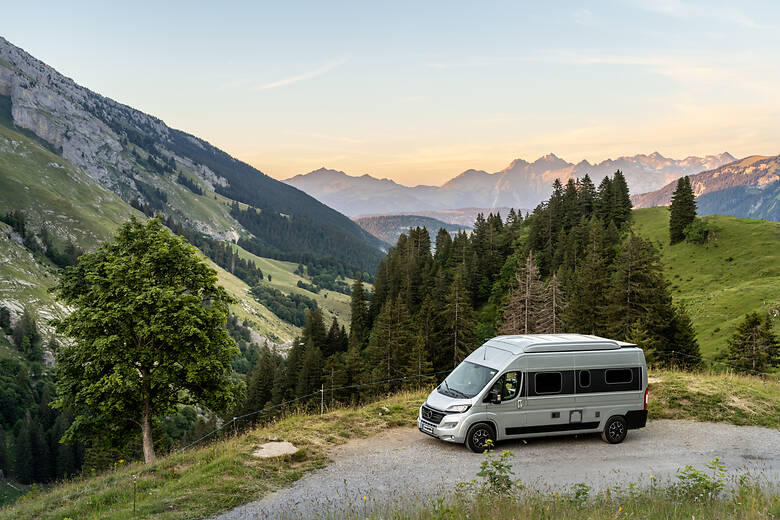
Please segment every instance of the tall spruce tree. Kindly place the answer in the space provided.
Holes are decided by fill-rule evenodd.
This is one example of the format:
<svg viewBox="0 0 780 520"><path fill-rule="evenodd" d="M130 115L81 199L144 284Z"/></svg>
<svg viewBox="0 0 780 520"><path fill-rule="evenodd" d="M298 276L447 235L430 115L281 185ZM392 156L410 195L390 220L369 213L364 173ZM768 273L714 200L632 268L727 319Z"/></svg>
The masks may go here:
<svg viewBox="0 0 780 520"><path fill-rule="evenodd" d="M621 246L615 260L608 298L609 332L611 336L627 340L633 325L639 321L657 341L659 340L663 329L667 324L673 313L671 296L663 276L660 254L650 241L631 232Z"/></svg>
<svg viewBox="0 0 780 520"><path fill-rule="evenodd" d="M388 301L383 307L372 331L367 354L373 368L371 376L374 381L385 379L403 377L414 338L411 332L411 318L400 293L394 301ZM395 384L391 387L401 386Z"/></svg>
<svg viewBox="0 0 780 520"><path fill-rule="evenodd" d="M445 304L440 314L441 332L444 340L444 344L450 353L451 367L455 368L475 347L475 326L472 307L469 302L470 297L464 283L462 274L459 269L455 275Z"/></svg>
<svg viewBox="0 0 780 520"><path fill-rule="evenodd" d="M503 312L503 320L498 330L503 334L524 334L535 333L537 328L536 324L537 310L540 306L543 299L543 285L535 263L533 251L530 251L525 260L519 267L515 277L515 287L510 295Z"/></svg>
<svg viewBox="0 0 780 520"><path fill-rule="evenodd" d="M673 244L680 242L685 239L685 228L695 220L696 216L696 203L689 177L685 176L678 180L676 188L672 196L670 210L669 230L670 236L670 243Z"/></svg>
<svg viewBox="0 0 780 520"><path fill-rule="evenodd" d="M630 196L628 186L625 177L621 171L617 170L612 178L611 189L611 198L610 217L615 223L618 228L629 222L631 218L631 214L632 204L630 200Z"/></svg>
<svg viewBox="0 0 780 520"><path fill-rule="evenodd" d="M728 358L730 362L740 368L752 371L765 371L780 363L780 344L777 337L772 330L772 326L769 316L763 321L757 312L751 312L745 316L744 320L738 325L734 335L728 340Z"/></svg>
<svg viewBox="0 0 780 520"><path fill-rule="evenodd" d="M599 335L605 335L607 326L607 291L609 284L609 275L608 264L605 259L602 247L602 233L598 219L592 219L590 225L590 237L584 257L575 269L570 287L567 291L567 304L564 314L564 323L567 330L579 333Z"/></svg>
<svg viewBox="0 0 780 520"><path fill-rule="evenodd" d="M361 276L359 274L353 283L351 290L351 302L350 306L351 316L349 336L349 346L353 346L362 349L366 344L370 330L368 311L366 305L366 301L365 292Z"/></svg>

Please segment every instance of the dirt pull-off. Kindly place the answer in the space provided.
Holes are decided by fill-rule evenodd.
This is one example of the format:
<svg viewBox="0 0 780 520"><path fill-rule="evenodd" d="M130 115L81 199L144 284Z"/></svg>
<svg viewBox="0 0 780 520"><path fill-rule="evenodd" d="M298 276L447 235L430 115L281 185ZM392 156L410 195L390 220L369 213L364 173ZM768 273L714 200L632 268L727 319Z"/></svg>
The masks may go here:
<svg viewBox="0 0 780 520"><path fill-rule="evenodd" d="M650 486L651 474L656 482L674 479L677 471L689 463L704 471L705 464L718 457L731 475L750 473L773 482L780 482L780 431L762 428L683 421L660 420L650 422L646 428L630 431L624 443L616 445L605 444L598 435L541 438L497 443L496 451L508 450L513 453L512 463L515 474L526 485L563 491L577 483L584 483L596 490L615 485L626 486L631 483ZM354 440L336 448L331 453L332 463L325 468L305 476L290 487L221 515L220 520L317 517L326 514L338 519L340 511L369 511L388 503L407 504L451 491L457 483L474 479L485 456L472 453L462 446L445 443L427 436L412 428L396 428L368 438Z"/></svg>

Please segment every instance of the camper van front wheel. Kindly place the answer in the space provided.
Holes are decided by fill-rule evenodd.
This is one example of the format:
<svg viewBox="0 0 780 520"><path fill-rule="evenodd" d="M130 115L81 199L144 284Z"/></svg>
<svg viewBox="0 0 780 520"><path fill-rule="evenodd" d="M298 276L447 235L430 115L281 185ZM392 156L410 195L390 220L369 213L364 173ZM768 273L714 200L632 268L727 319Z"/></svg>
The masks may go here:
<svg viewBox="0 0 780 520"><path fill-rule="evenodd" d="M495 443L496 435L491 425L484 423L477 423L469 428L466 440L466 444L473 452L480 453L484 453L487 448L487 441L489 440Z"/></svg>
<svg viewBox="0 0 780 520"><path fill-rule="evenodd" d="M605 427L602 433L602 439L611 444L617 444L622 442L626 437L628 430L628 425L624 417L620 416L613 416L606 422Z"/></svg>

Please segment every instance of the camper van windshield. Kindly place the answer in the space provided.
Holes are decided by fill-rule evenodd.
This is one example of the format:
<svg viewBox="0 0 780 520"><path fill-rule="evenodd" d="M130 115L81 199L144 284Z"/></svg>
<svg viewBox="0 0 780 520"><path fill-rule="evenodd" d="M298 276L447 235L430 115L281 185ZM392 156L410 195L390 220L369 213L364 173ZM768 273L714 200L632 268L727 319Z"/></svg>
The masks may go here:
<svg viewBox="0 0 780 520"><path fill-rule="evenodd" d="M464 361L450 374L438 388L438 392L451 397L467 398L471 398L478 394L496 374L497 370L470 362Z"/></svg>

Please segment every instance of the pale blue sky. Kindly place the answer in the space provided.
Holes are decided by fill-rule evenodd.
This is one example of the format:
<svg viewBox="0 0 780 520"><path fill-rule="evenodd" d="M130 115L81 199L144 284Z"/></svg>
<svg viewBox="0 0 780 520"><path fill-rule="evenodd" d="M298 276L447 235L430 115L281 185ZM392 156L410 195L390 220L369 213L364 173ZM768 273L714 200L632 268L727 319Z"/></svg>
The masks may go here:
<svg viewBox="0 0 780 520"><path fill-rule="evenodd" d="M279 179L322 166L392 178L406 184L442 182L469 167L497 171L518 156L530 160L551 151L573 162L657 151L672 157L728 151L737 156L780 153L780 2L697 2L682 0L641 0L625 2L492 2L237 2L157 2L78 2L3 2L0 34L88 88L157 116L170 125L196 134Z"/></svg>

